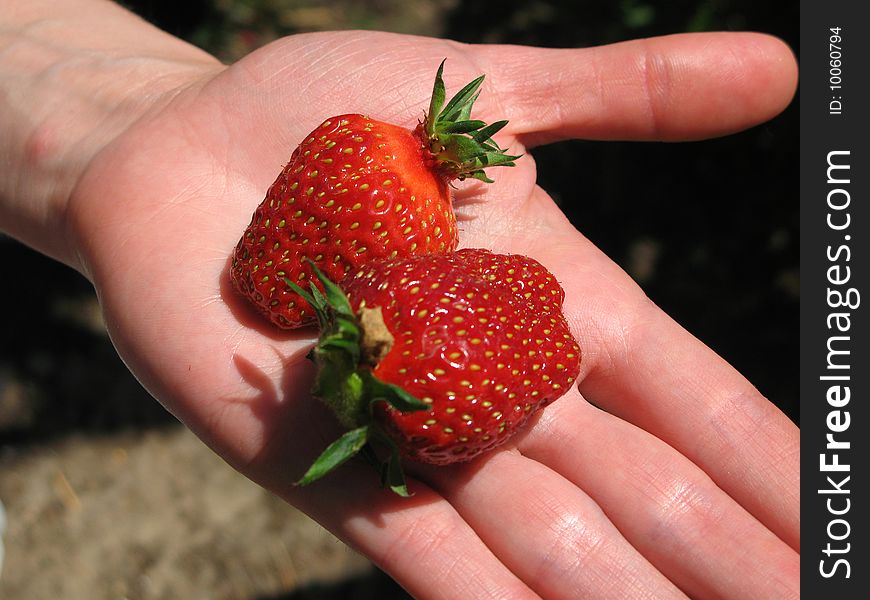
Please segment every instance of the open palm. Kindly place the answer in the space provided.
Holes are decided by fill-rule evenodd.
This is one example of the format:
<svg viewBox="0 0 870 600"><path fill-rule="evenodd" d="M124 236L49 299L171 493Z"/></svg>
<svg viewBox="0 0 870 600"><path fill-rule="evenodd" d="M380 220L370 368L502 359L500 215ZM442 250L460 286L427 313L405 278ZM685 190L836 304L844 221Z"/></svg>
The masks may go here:
<svg viewBox="0 0 870 600"><path fill-rule="evenodd" d="M187 81L92 161L71 199L69 214L84 268L97 288L113 340L130 369L159 400L236 468L297 506L380 565L412 593L427 597L665 598L670 597L798 597L798 435L795 427L727 364L662 313L622 271L575 230L536 182L530 146L562 138L687 139L728 133L772 117L792 98L795 67L787 48L767 37L747 34L676 36L585 50L544 50L518 47L466 46L446 41L373 33L299 35L275 42L230 67L208 69ZM308 488L291 485L338 431L334 420L308 393L312 372L305 358L315 331L277 332L234 295L228 282L228 259L252 212L298 142L327 116L355 111L411 128L425 111L436 66L446 56L447 93L481 73L488 74L475 114L486 120L510 119L497 141L514 154L527 153L514 168L493 171L496 184L460 183L455 196L461 246L528 254L548 267L566 288L566 316L585 353L578 386L551 406L515 442L471 463L447 468L412 467L411 500L382 491L368 466L354 463Z"/></svg>

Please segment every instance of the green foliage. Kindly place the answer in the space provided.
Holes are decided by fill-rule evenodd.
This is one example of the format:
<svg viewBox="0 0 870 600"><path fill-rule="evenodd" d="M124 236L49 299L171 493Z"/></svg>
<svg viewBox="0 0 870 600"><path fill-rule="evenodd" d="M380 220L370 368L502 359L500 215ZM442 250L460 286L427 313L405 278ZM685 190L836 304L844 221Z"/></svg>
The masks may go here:
<svg viewBox="0 0 870 600"><path fill-rule="evenodd" d="M483 121L470 119L471 112L485 77L481 75L465 86L445 105L446 92L443 77L444 60L437 69L429 110L424 125L424 130L428 138L431 152L440 163L439 169L457 179L474 178L489 183L494 182L485 174L485 168L499 166L515 166L514 161L520 157L508 155L490 138L506 125L508 121L501 121L488 125Z"/></svg>

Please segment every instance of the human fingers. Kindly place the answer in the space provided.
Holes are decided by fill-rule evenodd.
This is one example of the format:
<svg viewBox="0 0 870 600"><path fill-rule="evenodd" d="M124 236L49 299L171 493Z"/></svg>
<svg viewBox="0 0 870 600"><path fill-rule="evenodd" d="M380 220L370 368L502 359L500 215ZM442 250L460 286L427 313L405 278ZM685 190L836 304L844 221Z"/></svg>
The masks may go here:
<svg viewBox="0 0 870 600"><path fill-rule="evenodd" d="M590 495L629 542L666 576L692 597L771 598L799 598L799 555L754 518L715 484L701 469L665 443L639 428L590 405L575 390L544 411L529 432L518 441L518 447L524 456L541 462L561 474Z"/></svg>
<svg viewBox="0 0 870 600"><path fill-rule="evenodd" d="M293 489L286 498L358 551L362 552L416 598L423 600L465 598L495 599L508 598L521 600L539 598L538 594L521 580L491 551L465 519L439 494L416 481L408 482L415 494L411 499L397 498L377 485L377 476L367 464L344 465L341 475L320 481L301 492Z"/></svg>
<svg viewBox="0 0 870 600"><path fill-rule="evenodd" d="M626 540L593 500L569 481L547 467L512 450L496 452L480 460L447 468L423 468L425 479L449 501L500 559L506 565L542 597L555 599L592 598L600 599L645 598L684 598L683 594L659 572Z"/></svg>
<svg viewBox="0 0 870 600"><path fill-rule="evenodd" d="M601 336L591 354L580 389L594 404L664 440L698 465L725 491L795 549L799 548L799 433L794 424L724 360L681 327L656 306L638 295L634 307L620 318L619 330L596 333Z"/></svg>
<svg viewBox="0 0 870 600"><path fill-rule="evenodd" d="M754 33L722 32L672 35L579 49L549 49L515 46L481 46L467 47L484 72L489 73L499 109L511 123L511 131L521 135L526 143L533 145L569 138L659 140L684 140L718 136L743 129L774 117L792 100L798 71L792 51L780 40L768 35Z"/></svg>

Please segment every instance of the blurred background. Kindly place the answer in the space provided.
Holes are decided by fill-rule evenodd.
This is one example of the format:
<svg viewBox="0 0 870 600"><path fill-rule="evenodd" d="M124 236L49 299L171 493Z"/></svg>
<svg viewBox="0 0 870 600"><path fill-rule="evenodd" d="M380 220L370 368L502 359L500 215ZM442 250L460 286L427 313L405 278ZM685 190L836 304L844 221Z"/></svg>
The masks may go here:
<svg viewBox="0 0 870 600"><path fill-rule="evenodd" d="M116 355L106 335L92 288L79 275L0 235L0 271L7 290L0 318L0 500L5 508L5 565L0 573L0 598L14 600L36 598L97 599L203 598L256 600L406 598L396 584L309 520L226 467L140 388ZM569 141L534 150L541 185L550 192L576 226L635 278L655 302L734 365L795 421L799 422L797 377L798 311L798 108L796 100L781 116L751 130L722 139L680 144ZM123 3L146 19L230 62L278 37L306 31L337 29L377 29L482 43L518 43L557 47L584 47L651 35L704 30L753 30L773 33L798 48L798 3L733 0L503 1L413 0L131 0ZM29 290L26 298L12 290Z"/></svg>

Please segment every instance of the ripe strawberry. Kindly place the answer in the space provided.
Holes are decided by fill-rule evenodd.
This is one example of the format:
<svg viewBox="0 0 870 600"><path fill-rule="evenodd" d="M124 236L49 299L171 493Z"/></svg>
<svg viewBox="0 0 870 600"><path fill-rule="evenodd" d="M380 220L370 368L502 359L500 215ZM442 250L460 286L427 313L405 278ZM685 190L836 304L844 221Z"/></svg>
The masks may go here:
<svg viewBox="0 0 870 600"><path fill-rule="evenodd" d="M467 249L451 254L420 256L375 261L348 275L342 283L347 296L325 278L326 300L312 284L309 300L317 310L323 331L312 356L319 368L314 394L326 402L349 431L323 454L300 482L313 481L360 450L368 440L378 440L394 451L383 472L398 493L405 493L398 466L398 454L423 463L444 464L468 460L500 444L520 428L535 411L566 393L579 373L580 351L561 312L564 292L554 278L539 262L519 255L497 255L485 250Z"/></svg>
<svg viewBox="0 0 870 600"><path fill-rule="evenodd" d="M284 282L302 283L313 276L312 263L334 280L340 280L346 272L374 259L454 251L457 244L456 223L451 204L449 181L471 177L489 182L483 168L491 166L512 166L517 157L506 155L490 138L508 122L503 120L490 125L468 118L484 77L480 76L462 89L446 106L441 63L437 72L428 116L412 131L353 113L329 118L307 136L297 148L255 212L232 257L231 278L236 289L247 298L279 328L294 328L315 322L314 310Z"/></svg>

